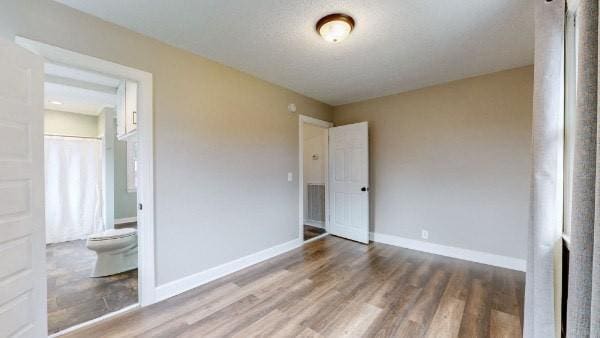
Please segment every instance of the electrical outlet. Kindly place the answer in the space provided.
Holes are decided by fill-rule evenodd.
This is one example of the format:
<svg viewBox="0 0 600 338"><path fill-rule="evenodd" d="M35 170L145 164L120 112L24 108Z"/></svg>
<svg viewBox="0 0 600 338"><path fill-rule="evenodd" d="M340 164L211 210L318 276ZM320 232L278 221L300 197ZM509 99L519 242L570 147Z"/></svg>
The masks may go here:
<svg viewBox="0 0 600 338"><path fill-rule="evenodd" d="M426 230L422 230L421 238L422 236L422 238L427 240L429 236L429 232Z"/></svg>

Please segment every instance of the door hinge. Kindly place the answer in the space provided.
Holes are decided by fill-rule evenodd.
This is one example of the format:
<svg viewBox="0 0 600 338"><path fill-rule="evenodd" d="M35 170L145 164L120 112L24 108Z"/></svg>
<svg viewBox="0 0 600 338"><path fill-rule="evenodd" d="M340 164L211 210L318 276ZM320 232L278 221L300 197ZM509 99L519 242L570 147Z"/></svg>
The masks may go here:
<svg viewBox="0 0 600 338"><path fill-rule="evenodd" d="M143 210L143 206L142 203L139 203L138 205L138 209L141 210Z"/></svg>

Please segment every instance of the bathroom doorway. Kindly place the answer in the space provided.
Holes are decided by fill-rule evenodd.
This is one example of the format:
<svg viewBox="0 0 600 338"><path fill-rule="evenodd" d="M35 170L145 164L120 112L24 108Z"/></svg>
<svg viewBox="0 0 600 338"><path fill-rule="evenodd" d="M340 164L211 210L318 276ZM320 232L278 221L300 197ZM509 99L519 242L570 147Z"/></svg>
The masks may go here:
<svg viewBox="0 0 600 338"><path fill-rule="evenodd" d="M299 160L300 164L299 172L300 192L300 236L305 242L315 240L327 235L327 230L329 210L328 185L328 166L329 158L328 150L329 146L328 137L328 129L333 125L329 122L323 121L306 116L300 115L299 122L299 151L300 156Z"/></svg>
<svg viewBox="0 0 600 338"><path fill-rule="evenodd" d="M154 239L152 75L145 72L23 38L17 37L15 43L44 58L44 108L45 182L46 208L48 335L59 335L130 311L138 307L154 303Z"/></svg>
<svg viewBox="0 0 600 338"><path fill-rule="evenodd" d="M137 134L135 130L119 133L117 117L128 109L135 109L137 97L135 82L61 64L46 62L44 69L44 136L45 204L48 325L49 335L109 314L138 303L137 254L137 231L136 156Z"/></svg>

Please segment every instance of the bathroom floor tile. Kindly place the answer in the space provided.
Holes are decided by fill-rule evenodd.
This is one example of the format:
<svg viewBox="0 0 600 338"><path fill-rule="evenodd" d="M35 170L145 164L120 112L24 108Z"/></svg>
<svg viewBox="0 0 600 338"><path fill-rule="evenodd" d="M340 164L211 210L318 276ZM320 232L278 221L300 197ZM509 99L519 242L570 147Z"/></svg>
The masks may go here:
<svg viewBox="0 0 600 338"><path fill-rule="evenodd" d="M52 334L70 327L99 317L136 303L138 299L137 288L137 269L116 275L100 278L89 278L95 259L95 253L87 249L85 245L85 240L77 240L47 245L46 251L47 255L48 317L48 333Z"/></svg>

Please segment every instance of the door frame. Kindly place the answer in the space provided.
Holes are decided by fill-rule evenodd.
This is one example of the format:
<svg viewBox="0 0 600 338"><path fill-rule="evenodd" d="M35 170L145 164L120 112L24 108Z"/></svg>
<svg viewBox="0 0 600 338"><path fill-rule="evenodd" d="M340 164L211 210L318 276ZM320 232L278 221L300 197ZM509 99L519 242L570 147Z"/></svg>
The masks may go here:
<svg viewBox="0 0 600 338"><path fill-rule="evenodd" d="M139 186L137 191L138 201L143 207L143 211L138 209L138 306L146 306L156 302L155 263L154 188L154 169L153 82L153 77L151 73L57 47L18 36L14 38L16 44L42 57L47 61L63 64L135 81L139 83L138 98L138 109L139 113L138 124L139 159Z"/></svg>
<svg viewBox="0 0 600 338"><path fill-rule="evenodd" d="M299 172L298 176L299 188L299 238L304 243L304 165L304 124L309 124L326 129L333 127L333 123L318 119L308 116L299 114ZM327 234L329 231L329 135L327 138L327 145L325 151L325 190L325 229Z"/></svg>
<svg viewBox="0 0 600 338"><path fill-rule="evenodd" d="M114 229L115 223L114 209L115 193L114 185L115 181L114 172L115 165L114 150L114 142L115 134L113 110L111 109L103 108L101 111L102 121L104 124L104 130L102 143L103 149L102 163L103 179L103 216L106 229Z"/></svg>

